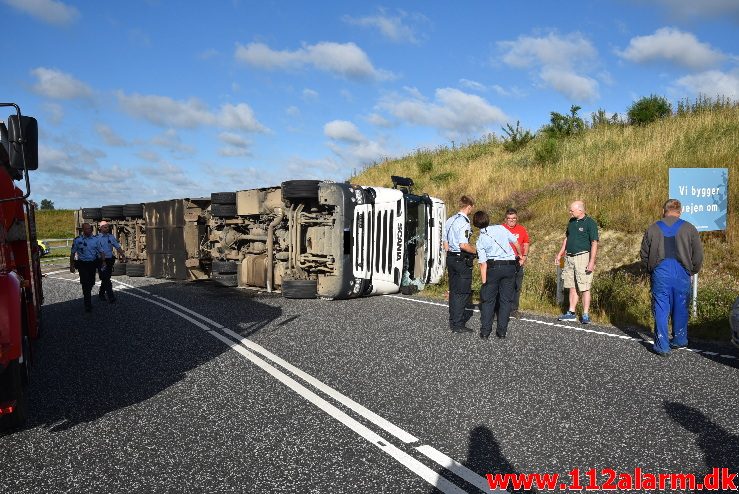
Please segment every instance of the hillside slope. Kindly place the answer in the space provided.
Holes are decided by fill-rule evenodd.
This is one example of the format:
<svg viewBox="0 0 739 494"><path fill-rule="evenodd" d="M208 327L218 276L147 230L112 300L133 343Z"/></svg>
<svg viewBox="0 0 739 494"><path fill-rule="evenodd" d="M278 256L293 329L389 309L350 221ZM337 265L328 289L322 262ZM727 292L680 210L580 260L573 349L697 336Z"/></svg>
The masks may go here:
<svg viewBox="0 0 739 494"><path fill-rule="evenodd" d="M729 210L727 231L701 234L706 252L704 268L699 277L699 298L698 317L691 320L691 335L708 338L729 339L728 316L731 305L739 293L739 242L737 213L739 201L739 107L733 106L674 116L647 126L606 125L587 130L579 135L553 141L540 136L519 151L509 152L495 136L458 147L420 150L411 155L372 166L351 180L355 183L391 186L390 175L411 176L418 190L445 199L452 213L462 193L472 196L480 209L488 210L492 218L502 219L506 206L517 207L522 224L530 230L532 243L522 299L522 309L555 314L562 310L554 304L556 288L554 257L561 243L568 216L567 207L573 199L583 199L589 214L598 221L602 232L591 311L597 320L623 326L652 327L648 278L637 265L639 246L644 229L659 217L662 205L668 195L668 170L672 167L729 167ZM445 286L435 291L435 296L444 296ZM474 289L479 291L479 280L476 275Z"/></svg>

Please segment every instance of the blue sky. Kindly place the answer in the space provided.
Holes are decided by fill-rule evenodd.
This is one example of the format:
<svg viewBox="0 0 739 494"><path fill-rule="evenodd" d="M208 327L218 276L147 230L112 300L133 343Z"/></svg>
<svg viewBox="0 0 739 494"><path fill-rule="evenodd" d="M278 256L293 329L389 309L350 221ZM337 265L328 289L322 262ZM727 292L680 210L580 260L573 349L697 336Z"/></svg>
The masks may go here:
<svg viewBox="0 0 739 494"><path fill-rule="evenodd" d="M235 0L209 2L148 0L119 2L39 0L1 0L5 70L0 86L3 100L19 103L24 113L39 118L41 167L32 176L33 199L49 198L59 209L209 195L213 192L274 185L285 179L313 178L343 180L365 165L424 149L480 138L510 122L535 130L548 121L550 111L567 112L572 104L581 105L584 117L600 108L622 114L635 99L655 93L674 101L702 93L739 99L739 0L649 0L504 2L500 1L432 2L251 1Z"/></svg>

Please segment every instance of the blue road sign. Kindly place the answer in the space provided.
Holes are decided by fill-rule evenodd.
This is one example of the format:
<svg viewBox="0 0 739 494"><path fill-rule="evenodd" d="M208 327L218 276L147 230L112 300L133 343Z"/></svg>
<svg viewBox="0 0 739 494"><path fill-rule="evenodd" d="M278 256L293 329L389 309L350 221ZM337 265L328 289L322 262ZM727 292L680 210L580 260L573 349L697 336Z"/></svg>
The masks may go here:
<svg viewBox="0 0 739 494"><path fill-rule="evenodd" d="M682 211L681 218L693 224L698 231L706 231L725 230L727 222L728 200L728 168L669 168L669 197L680 200L682 204Z"/></svg>

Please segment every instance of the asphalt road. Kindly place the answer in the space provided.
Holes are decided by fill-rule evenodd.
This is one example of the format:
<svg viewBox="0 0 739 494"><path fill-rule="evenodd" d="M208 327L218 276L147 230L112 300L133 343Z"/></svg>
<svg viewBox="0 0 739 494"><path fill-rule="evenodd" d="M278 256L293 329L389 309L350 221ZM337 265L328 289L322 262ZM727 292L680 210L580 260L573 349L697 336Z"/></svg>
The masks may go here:
<svg viewBox="0 0 739 494"><path fill-rule="evenodd" d="M118 303L96 303L92 314L82 312L81 290L72 274L58 271L45 278L44 334L36 345L30 398L31 416L26 428L0 436L0 484L5 492L206 492L375 493L488 492L485 473L559 473L566 482L571 469L597 469L599 484L606 479L599 472L609 467L617 472L694 473L701 479L716 466L739 473L739 354L732 346L696 343L665 358L650 354L645 337L612 327L586 326L533 316L511 322L506 340L480 340L476 334L458 335L448 332L446 306L418 298L378 297L350 301L288 300L272 294L220 287L207 283L179 283L141 278L117 277ZM475 312L468 325L478 327L479 315Z"/></svg>

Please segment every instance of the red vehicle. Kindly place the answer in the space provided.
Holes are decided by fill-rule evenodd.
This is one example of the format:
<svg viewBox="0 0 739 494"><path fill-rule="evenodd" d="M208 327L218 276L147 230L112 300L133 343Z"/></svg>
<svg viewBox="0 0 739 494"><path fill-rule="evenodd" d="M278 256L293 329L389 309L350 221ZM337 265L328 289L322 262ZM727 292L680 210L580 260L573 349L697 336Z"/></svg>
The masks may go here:
<svg viewBox="0 0 739 494"><path fill-rule="evenodd" d="M41 306L43 300L40 265L40 253L36 237L34 214L34 207L28 199L30 193L29 170L35 170L38 165L38 140L37 123L34 118L21 115L20 108L14 103L0 103L0 107L13 107L16 114L9 116L7 126L0 121L0 208L0 422L3 427L19 427L25 422L27 411L26 395L30 374L32 341L40 336ZM14 183L17 181L25 182L25 192Z"/></svg>

